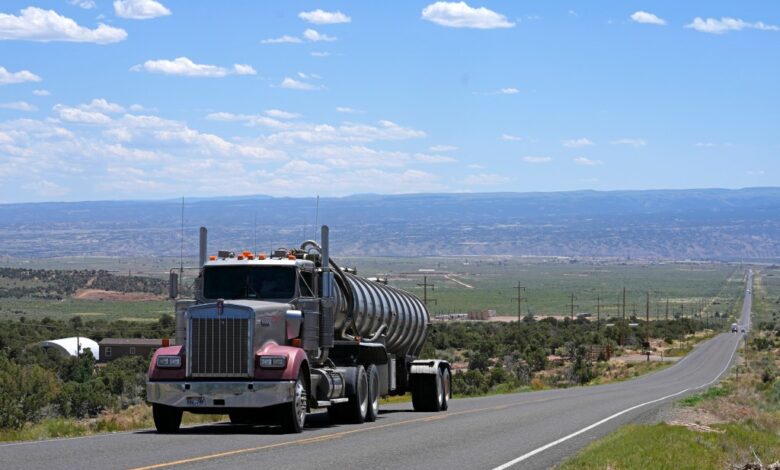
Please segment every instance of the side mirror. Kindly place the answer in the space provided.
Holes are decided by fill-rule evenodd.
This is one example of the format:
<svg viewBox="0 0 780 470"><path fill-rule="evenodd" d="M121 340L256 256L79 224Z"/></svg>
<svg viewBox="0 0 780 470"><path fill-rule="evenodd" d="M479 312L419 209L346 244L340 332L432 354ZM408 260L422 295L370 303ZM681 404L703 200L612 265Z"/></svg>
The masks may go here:
<svg viewBox="0 0 780 470"><path fill-rule="evenodd" d="M176 299L178 296L178 284L179 276L176 272L172 270L169 274L169 299Z"/></svg>

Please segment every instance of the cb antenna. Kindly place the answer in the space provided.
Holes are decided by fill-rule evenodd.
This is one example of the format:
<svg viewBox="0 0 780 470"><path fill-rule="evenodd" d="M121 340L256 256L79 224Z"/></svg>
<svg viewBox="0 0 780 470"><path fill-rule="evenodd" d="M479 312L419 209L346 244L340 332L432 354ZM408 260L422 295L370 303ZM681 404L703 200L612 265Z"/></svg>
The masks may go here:
<svg viewBox="0 0 780 470"><path fill-rule="evenodd" d="M184 196L182 196L181 207L181 216L180 239L180 269L179 284L180 282L179 288L181 287L181 283L183 275L183 261L184 239Z"/></svg>

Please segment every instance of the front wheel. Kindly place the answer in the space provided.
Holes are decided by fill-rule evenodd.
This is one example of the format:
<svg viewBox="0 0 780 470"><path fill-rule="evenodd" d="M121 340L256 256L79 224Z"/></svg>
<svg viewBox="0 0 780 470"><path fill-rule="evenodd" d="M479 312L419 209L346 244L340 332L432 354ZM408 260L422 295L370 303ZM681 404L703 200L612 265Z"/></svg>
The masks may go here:
<svg viewBox="0 0 780 470"><path fill-rule="evenodd" d="M152 406L153 418L156 430L160 433L174 433L179 430L183 413L181 409L154 403Z"/></svg>
<svg viewBox="0 0 780 470"><path fill-rule="evenodd" d="M285 432L292 433L301 433L304 427L306 414L308 396L305 385L305 380L303 375L304 371L301 370L295 383L294 396L293 401L282 406L282 426Z"/></svg>

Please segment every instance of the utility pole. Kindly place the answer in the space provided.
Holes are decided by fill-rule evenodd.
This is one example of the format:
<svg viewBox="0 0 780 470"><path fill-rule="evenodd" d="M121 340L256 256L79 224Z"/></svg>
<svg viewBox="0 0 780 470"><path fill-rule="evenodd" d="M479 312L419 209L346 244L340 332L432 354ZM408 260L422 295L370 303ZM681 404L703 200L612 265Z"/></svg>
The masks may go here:
<svg viewBox="0 0 780 470"><path fill-rule="evenodd" d="M622 296L622 320L625 321L626 305L626 289L627 288L623 287Z"/></svg>
<svg viewBox="0 0 780 470"><path fill-rule="evenodd" d="M525 291L526 287L521 285L519 280L515 288L517 291L517 297L512 299L517 301L517 318L518 322L521 321L522 316L522 312L521 303L523 299L523 294Z"/></svg>
<svg viewBox="0 0 780 470"><path fill-rule="evenodd" d="M576 305L574 303L575 297L574 293L571 293L570 302L570 316L571 320L574 320L574 309Z"/></svg>
<svg viewBox="0 0 780 470"><path fill-rule="evenodd" d="M649 322L650 304L649 291L647 291L646 294L646 335L648 343L650 339L649 330L650 332Z"/></svg>
<svg viewBox="0 0 780 470"><path fill-rule="evenodd" d="M665 315L665 319L668 323L669 317L668 319L669 313L669 300L667 296L666 303Z"/></svg>
<svg viewBox="0 0 780 470"><path fill-rule="evenodd" d="M600 296L597 296L597 332L600 331Z"/></svg>
<svg viewBox="0 0 780 470"><path fill-rule="evenodd" d="M424 291L423 296L423 300L425 305L427 306L429 301L429 300L434 302L434 304L438 304L437 303L436 299L428 299L427 294L428 288L429 286L433 292L435 289L435 285L433 284L428 284L427 281L427 276L424 276L424 280L422 284L417 283L417 286L422 287Z"/></svg>

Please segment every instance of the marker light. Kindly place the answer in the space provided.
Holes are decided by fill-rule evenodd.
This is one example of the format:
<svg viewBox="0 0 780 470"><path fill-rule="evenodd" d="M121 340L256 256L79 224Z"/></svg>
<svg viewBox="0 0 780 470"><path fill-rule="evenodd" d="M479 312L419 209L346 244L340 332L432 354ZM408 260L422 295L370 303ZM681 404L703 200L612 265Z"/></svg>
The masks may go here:
<svg viewBox="0 0 780 470"><path fill-rule="evenodd" d="M174 356L162 355L157 357L156 363L157 367L164 368L180 368L182 362L180 356Z"/></svg>
<svg viewBox="0 0 780 470"><path fill-rule="evenodd" d="M260 368L277 369L282 369L286 367L287 363L287 356L273 356L265 355L258 357L258 365Z"/></svg>

